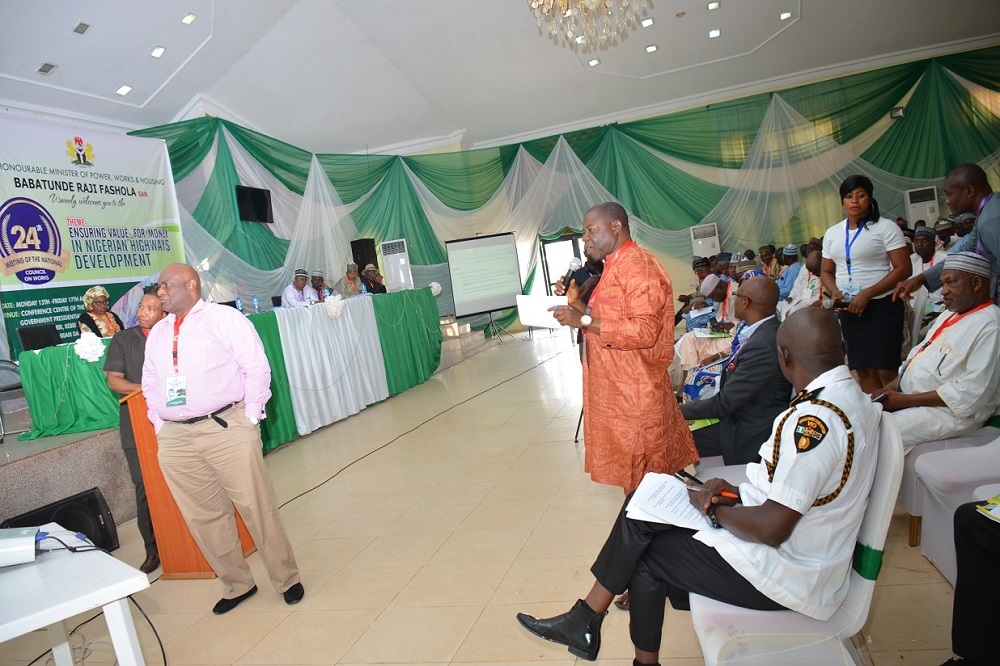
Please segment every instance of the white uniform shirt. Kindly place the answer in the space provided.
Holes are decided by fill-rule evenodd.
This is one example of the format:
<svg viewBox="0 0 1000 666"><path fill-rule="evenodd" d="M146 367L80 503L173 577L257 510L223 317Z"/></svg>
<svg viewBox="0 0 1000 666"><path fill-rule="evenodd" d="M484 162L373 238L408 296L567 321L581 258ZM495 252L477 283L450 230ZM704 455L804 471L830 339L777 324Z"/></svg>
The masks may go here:
<svg viewBox="0 0 1000 666"><path fill-rule="evenodd" d="M894 222L882 217L877 222L869 222L854 241L857 230L848 230L846 219L828 229L823 239L822 258L831 259L836 263L836 282L839 289L846 294L845 288L850 279L861 291L877 283L893 269L887 252L906 246L905 239L900 229ZM851 243L851 271L849 277L846 260L845 241ZM877 297L883 297L893 292L891 288Z"/></svg>
<svg viewBox="0 0 1000 666"><path fill-rule="evenodd" d="M760 506L767 500L772 500L803 514L788 539L777 548L743 540L725 529L700 530L695 538L716 549L725 560L764 594L783 606L820 620L830 618L846 597L854 548L874 476L881 408L860 390L846 366L839 366L819 376L805 388L807 392L822 389L817 398L836 405L850 418L854 436L854 454L851 472L840 494L832 502L813 507L814 501L835 491L839 487L847 452L847 433L840 417L829 408L809 402L799 402L789 409L794 413L784 422L781 434L779 457L772 483L763 462L747 464L747 482L740 485L741 502L747 506ZM825 436L810 448L800 451L797 443L814 441L803 436L800 424L826 430ZM764 460L773 461L773 429L771 438L761 446L760 453ZM774 430L785 416L786 411L775 420Z"/></svg>

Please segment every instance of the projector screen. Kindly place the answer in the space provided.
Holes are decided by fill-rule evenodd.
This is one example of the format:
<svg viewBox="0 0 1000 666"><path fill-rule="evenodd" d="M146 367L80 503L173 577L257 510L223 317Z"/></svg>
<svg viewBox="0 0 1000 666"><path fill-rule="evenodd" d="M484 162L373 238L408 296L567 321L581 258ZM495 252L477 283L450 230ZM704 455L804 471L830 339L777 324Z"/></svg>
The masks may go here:
<svg viewBox="0 0 1000 666"><path fill-rule="evenodd" d="M516 298L522 291L516 247L513 232L450 241L446 241L446 246L455 307L455 315L459 317L498 311L503 309L516 307Z"/></svg>

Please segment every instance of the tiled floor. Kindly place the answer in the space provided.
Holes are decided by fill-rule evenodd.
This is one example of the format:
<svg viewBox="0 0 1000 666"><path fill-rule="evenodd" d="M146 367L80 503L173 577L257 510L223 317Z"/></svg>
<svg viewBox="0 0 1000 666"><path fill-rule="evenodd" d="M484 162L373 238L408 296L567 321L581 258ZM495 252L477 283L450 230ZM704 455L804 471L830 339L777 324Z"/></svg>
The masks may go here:
<svg viewBox="0 0 1000 666"><path fill-rule="evenodd" d="M294 544L307 593L302 603L289 608L269 585L258 555L249 557L261 591L230 614L215 617L209 610L221 594L218 581L156 581L136 598L156 626L170 664L507 664L542 661L555 665L576 661L564 648L529 636L513 619L522 610L545 616L564 611L592 585L589 567L623 498L620 490L592 483L582 471L582 444L572 443L581 403L579 360L567 334L509 342L442 373L425 384L267 455L284 519ZM907 546L904 516L897 515L866 632L874 665L936 665L948 658L952 588L918 552ZM703 662L688 614L669 609L666 616L662 664L692 666ZM114 663L103 617L79 626L72 638L79 663ZM632 656L626 614L613 608L605 624L600 662L627 665ZM0 665L27 664L46 652L46 633L37 632L0 646ZM134 521L118 528L123 547L114 555L136 566L144 558ZM162 663L159 647L144 618L133 612L148 664ZM92 616L73 619L70 629Z"/></svg>

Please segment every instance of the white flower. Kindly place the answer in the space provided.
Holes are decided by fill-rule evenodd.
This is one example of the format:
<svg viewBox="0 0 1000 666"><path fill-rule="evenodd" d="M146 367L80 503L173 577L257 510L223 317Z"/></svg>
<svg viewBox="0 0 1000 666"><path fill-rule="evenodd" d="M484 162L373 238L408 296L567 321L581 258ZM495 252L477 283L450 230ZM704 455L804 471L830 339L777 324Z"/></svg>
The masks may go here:
<svg viewBox="0 0 1000 666"><path fill-rule="evenodd" d="M327 298L324 302L328 315L331 319L335 319L342 315L345 306L345 302L341 294L337 294Z"/></svg>
<svg viewBox="0 0 1000 666"><path fill-rule="evenodd" d="M105 347L100 338L92 332L88 331L81 334L80 338L74 345L75 353L82 359L92 363L97 361L104 355Z"/></svg>
<svg viewBox="0 0 1000 666"><path fill-rule="evenodd" d="M430 287L432 294L435 298L439 296L442 292L442 288L440 284L436 282L430 282L428 286Z"/></svg>

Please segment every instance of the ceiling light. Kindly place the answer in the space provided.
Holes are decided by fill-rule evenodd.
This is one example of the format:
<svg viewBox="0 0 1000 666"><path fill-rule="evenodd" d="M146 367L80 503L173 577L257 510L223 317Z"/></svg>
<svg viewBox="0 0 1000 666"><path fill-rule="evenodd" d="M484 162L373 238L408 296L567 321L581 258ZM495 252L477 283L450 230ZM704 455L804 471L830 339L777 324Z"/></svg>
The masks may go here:
<svg viewBox="0 0 1000 666"><path fill-rule="evenodd" d="M709 2L706 8L710 11L719 9L720 5L720 2Z"/></svg>
<svg viewBox="0 0 1000 666"><path fill-rule="evenodd" d="M44 75L48 75L52 70L56 68L55 64L47 62L46 61L43 65L38 68L37 72Z"/></svg>
<svg viewBox="0 0 1000 666"><path fill-rule="evenodd" d="M594 67L600 64L601 60L594 58L596 59L591 59L588 64L592 67Z"/></svg>
<svg viewBox="0 0 1000 666"><path fill-rule="evenodd" d="M790 19L792 17L792 13L790 12L782 12L780 15L780 20L783 21Z"/></svg>
<svg viewBox="0 0 1000 666"><path fill-rule="evenodd" d="M646 28L651 26L654 24L654 20L651 18L646 18L641 21L641 23L642 27Z"/></svg>
<svg viewBox="0 0 1000 666"><path fill-rule="evenodd" d="M720 36L722 32L718 29L713 29L709 31L709 38L716 38Z"/></svg>
<svg viewBox="0 0 1000 666"><path fill-rule="evenodd" d="M904 117L905 107L899 106L891 108L890 113L890 118L895 119L899 119Z"/></svg>
<svg viewBox="0 0 1000 666"><path fill-rule="evenodd" d="M197 18L196 14L192 13L187 13L181 20L182 23L189 25L193 23Z"/></svg>
<svg viewBox="0 0 1000 666"><path fill-rule="evenodd" d="M128 95L127 94L132 91L132 87L127 85L123 85L117 89L116 93L122 96Z"/></svg>
<svg viewBox="0 0 1000 666"><path fill-rule="evenodd" d="M73 32L81 35L85 33L89 29L90 25L82 22L80 22L74 27Z"/></svg>
<svg viewBox="0 0 1000 666"><path fill-rule="evenodd" d="M620 1L600 0L526 0L533 14L539 34L546 35L555 43L565 42L573 50L582 45L584 51L602 50L615 45L637 27L642 17L651 5L651 0L624 0Z"/></svg>
<svg viewBox="0 0 1000 666"><path fill-rule="evenodd" d="M165 47L157 46L151 51L150 55L155 58L161 57L165 51Z"/></svg>
<svg viewBox="0 0 1000 666"><path fill-rule="evenodd" d="M646 45L645 49L647 53L652 53L656 51L657 51L657 46L655 45L656 44Z"/></svg>

